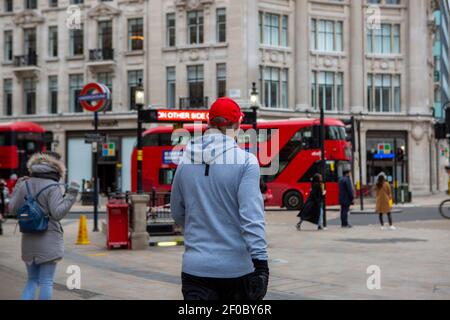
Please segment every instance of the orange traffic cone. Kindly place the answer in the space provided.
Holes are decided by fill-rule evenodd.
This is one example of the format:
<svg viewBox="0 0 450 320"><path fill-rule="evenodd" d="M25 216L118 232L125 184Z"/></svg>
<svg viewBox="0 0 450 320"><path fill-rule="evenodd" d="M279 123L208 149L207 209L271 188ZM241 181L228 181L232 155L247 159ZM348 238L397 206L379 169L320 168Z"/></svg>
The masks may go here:
<svg viewBox="0 0 450 320"><path fill-rule="evenodd" d="M87 219L85 215L81 215L80 218L79 226L78 237L76 244L77 245L89 245L90 243L88 236L87 223Z"/></svg>

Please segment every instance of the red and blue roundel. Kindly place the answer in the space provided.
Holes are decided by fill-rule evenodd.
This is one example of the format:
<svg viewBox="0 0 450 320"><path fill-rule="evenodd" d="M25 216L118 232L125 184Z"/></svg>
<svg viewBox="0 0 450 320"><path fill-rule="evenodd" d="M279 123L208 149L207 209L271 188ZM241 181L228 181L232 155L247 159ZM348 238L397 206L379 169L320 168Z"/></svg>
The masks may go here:
<svg viewBox="0 0 450 320"><path fill-rule="evenodd" d="M109 89L106 85L99 83L94 82L86 85L83 88L78 99L81 105L86 111L95 112L99 112L105 109L109 105L111 98L111 94Z"/></svg>

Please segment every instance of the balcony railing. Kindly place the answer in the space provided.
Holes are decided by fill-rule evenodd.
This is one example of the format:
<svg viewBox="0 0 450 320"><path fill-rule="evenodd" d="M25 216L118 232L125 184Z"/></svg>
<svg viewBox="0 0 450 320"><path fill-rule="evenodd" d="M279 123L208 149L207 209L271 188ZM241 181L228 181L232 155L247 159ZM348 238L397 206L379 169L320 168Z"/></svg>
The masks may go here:
<svg viewBox="0 0 450 320"><path fill-rule="evenodd" d="M181 110L186 109L207 109L209 108L208 101L208 97L203 97L199 98L193 97L187 97L183 98L180 98L179 105Z"/></svg>
<svg viewBox="0 0 450 320"><path fill-rule="evenodd" d="M113 60L114 56L114 49L112 48L101 48L97 49L93 49L89 50L89 60L92 61L96 61Z"/></svg>
<svg viewBox="0 0 450 320"><path fill-rule="evenodd" d="M35 54L28 54L26 55L14 56L14 65L17 67L33 66L37 66L37 55Z"/></svg>

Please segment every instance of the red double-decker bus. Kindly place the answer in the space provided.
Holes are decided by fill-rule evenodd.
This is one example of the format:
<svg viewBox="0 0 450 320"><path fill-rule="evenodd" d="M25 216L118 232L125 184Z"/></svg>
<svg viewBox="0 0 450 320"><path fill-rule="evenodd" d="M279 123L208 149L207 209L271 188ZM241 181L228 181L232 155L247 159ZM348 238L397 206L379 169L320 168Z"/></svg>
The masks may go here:
<svg viewBox="0 0 450 320"><path fill-rule="evenodd" d="M15 122L13 123L0 123L0 178L7 179L13 174L20 176L28 174L26 166L27 161L33 153L46 151L44 137L45 130L40 126L31 122Z"/></svg>
<svg viewBox="0 0 450 320"><path fill-rule="evenodd" d="M262 168L271 167L273 161L278 161L278 170L274 174L262 176L273 195L272 199L266 202L267 207L284 207L291 210L297 210L301 208L310 191L312 177L316 173L321 172L321 154L319 138L320 132L320 121L316 119L293 120L262 122L258 123L258 129L268 133L259 136L258 149L268 150L267 157L264 162L260 161ZM180 154L173 156L173 148L177 145L184 145L188 142L189 138L172 137L173 127L169 126L162 126L145 131L143 139L143 190L150 193L153 189L158 192L166 192L171 190L171 185L177 166L171 161ZM349 168L351 159L351 147L346 138L345 126L341 121L333 119L325 119L326 130L325 151L327 162L326 171L327 205L338 205L338 181L345 167ZM136 148L132 155L132 190L136 192ZM243 148L251 148L248 142L249 138L244 135L240 136L239 143ZM194 130L194 125L185 125L184 128L192 134ZM272 139L278 139L277 149L273 150ZM244 132L252 127L248 125L241 125ZM205 125L202 130L207 130Z"/></svg>

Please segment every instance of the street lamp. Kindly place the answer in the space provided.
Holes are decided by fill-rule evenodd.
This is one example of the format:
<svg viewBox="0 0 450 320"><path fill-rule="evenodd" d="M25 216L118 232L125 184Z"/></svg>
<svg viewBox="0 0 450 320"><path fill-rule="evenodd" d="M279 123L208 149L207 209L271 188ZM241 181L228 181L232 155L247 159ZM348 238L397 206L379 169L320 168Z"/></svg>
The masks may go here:
<svg viewBox="0 0 450 320"><path fill-rule="evenodd" d="M257 115L259 108L259 94L256 87L256 83L254 81L252 84L252 90L250 96L251 108L253 112L253 128L256 132L257 130Z"/></svg>
<svg viewBox="0 0 450 320"><path fill-rule="evenodd" d="M145 98L144 89L142 83L142 79L139 79L138 85L135 90L135 104L137 108L138 112L137 119L137 194L143 194L142 181L142 163L143 159L142 142L142 122L141 115L143 107L145 102Z"/></svg>

